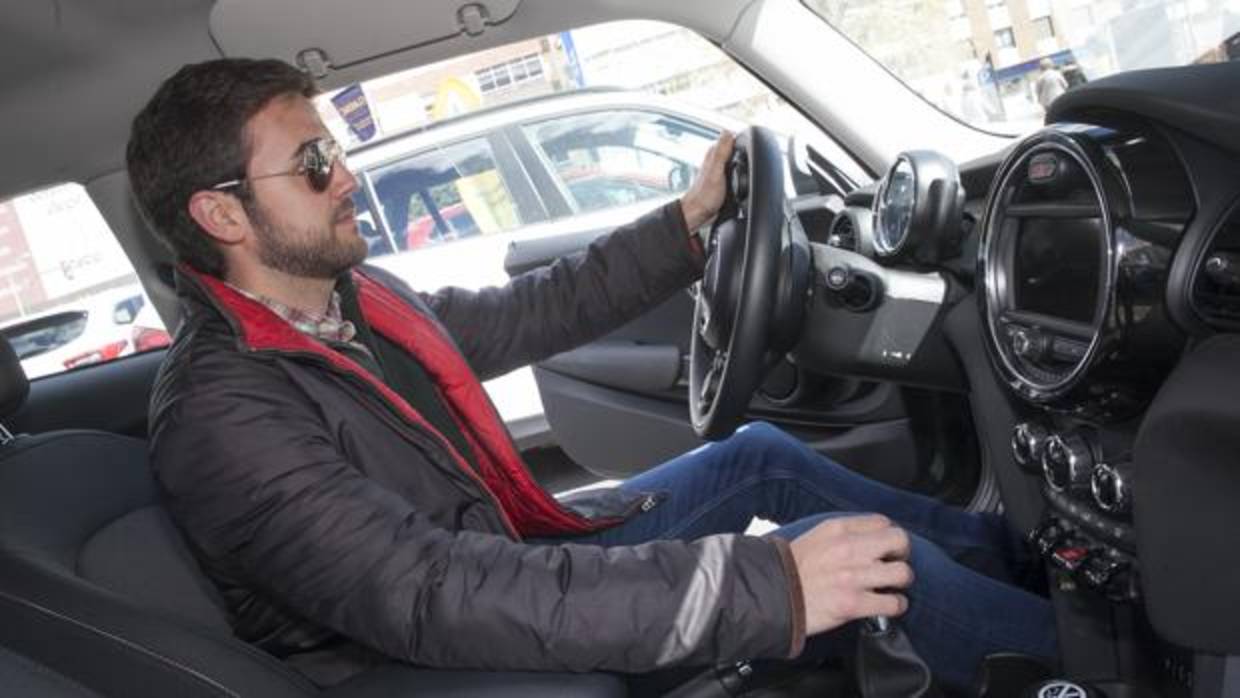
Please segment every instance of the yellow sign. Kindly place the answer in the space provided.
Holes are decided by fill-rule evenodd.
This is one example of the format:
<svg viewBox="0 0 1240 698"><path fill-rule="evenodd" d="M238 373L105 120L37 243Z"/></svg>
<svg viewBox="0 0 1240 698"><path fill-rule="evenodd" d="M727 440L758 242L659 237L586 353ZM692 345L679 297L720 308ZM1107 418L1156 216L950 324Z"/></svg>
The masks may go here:
<svg viewBox="0 0 1240 698"><path fill-rule="evenodd" d="M516 222L501 220L508 217L494 205L497 193L502 203L504 188L497 171L489 170L470 176L462 177L456 181L456 187L464 205L482 233L486 234L500 231L513 226ZM468 113L479 108L483 102L480 96L467 82L455 77L447 77L439 84L431 112L435 121Z"/></svg>
<svg viewBox="0 0 1240 698"><path fill-rule="evenodd" d="M432 108L432 117L436 120L448 118L473 111L481 106L482 101L480 95L467 83L456 77L448 77L441 82L436 92L436 96Z"/></svg>

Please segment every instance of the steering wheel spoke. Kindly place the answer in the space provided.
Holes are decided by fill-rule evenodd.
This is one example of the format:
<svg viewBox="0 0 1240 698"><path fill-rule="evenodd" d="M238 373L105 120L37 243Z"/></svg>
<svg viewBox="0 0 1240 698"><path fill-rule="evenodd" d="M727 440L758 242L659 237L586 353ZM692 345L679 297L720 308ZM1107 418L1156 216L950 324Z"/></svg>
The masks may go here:
<svg viewBox="0 0 1240 698"><path fill-rule="evenodd" d="M708 404L713 401L717 392L719 381L727 364L727 357L725 353L719 352L715 352L712 359L711 365L703 379L699 398L704 404Z"/></svg>

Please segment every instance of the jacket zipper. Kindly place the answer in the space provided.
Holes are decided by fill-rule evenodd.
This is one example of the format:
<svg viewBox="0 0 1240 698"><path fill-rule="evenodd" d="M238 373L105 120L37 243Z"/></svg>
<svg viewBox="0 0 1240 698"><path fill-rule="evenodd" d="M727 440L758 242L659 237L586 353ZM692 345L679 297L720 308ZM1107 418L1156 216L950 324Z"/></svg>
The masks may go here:
<svg viewBox="0 0 1240 698"><path fill-rule="evenodd" d="M548 494L548 499L562 512L585 526L590 530L596 530L602 526L624 521L626 516L601 517L597 519L591 519L580 514L561 504L555 497ZM486 404L493 418L502 424L503 420L494 404L486 394L483 387ZM520 452L506 426L503 430L506 439L513 452L519 454ZM481 386L482 382L468 363L464 362L474 382ZM650 509L642 509L647 512ZM439 390L438 385L435 390Z"/></svg>
<svg viewBox="0 0 1240 698"><path fill-rule="evenodd" d="M481 490L491 501L499 515L504 526L515 539L521 541L522 537L509 517L499 500L478 474L473 471L446 438L436 432L427 430L404 415L397 406L392 405L381 393L377 396L388 408L377 412L379 417L390 422L392 417L396 416L398 420L393 426L399 431L403 428L411 428L430 438L444 448L457 465ZM296 357L309 360L346 379L370 391L374 390L369 382L350 371L337 366L320 355L311 352L261 349L251 349L250 352L275 356Z"/></svg>

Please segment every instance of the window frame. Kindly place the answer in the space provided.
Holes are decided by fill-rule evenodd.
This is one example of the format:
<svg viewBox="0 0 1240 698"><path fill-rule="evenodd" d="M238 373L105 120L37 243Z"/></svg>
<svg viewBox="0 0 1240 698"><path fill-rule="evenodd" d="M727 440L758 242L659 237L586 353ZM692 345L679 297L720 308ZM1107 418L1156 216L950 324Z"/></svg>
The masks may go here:
<svg viewBox="0 0 1240 698"><path fill-rule="evenodd" d="M1035 41L1039 41L1057 38L1057 34L1054 20L1052 15L1046 15L1034 18L1030 21L1030 25L1033 29L1035 34ZM1045 36L1041 35L1041 26L1045 26L1047 32Z"/></svg>
<svg viewBox="0 0 1240 698"><path fill-rule="evenodd" d="M1001 50L1007 48L1016 48L1016 39L1013 27L1003 27L993 31L994 43L997 50ZM1010 42L1006 43L1000 42L999 37L1004 34L1010 38Z"/></svg>

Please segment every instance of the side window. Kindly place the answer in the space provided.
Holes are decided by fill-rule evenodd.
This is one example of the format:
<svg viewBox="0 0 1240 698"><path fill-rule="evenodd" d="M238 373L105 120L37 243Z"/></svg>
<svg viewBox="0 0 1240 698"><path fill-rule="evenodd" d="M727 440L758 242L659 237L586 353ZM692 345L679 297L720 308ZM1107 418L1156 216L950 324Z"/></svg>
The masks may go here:
<svg viewBox="0 0 1240 698"><path fill-rule="evenodd" d="M525 134L546 159L575 210L581 214L676 195L689 187L705 154L718 134L713 129L673 117L653 112L633 110L576 114L540 122L525 127Z"/></svg>
<svg viewBox="0 0 1240 698"><path fill-rule="evenodd" d="M382 215L396 250L411 250L465 237L503 232L523 224L517 206L498 168L489 143L483 138L420 153L412 157L374 169L370 175Z"/></svg>
<svg viewBox="0 0 1240 698"><path fill-rule="evenodd" d="M0 202L0 253L4 262L0 283L0 334L13 346L28 377L33 379L112 360L134 353L166 346L171 339L147 299L129 262L84 189L78 185L66 184Z"/></svg>

